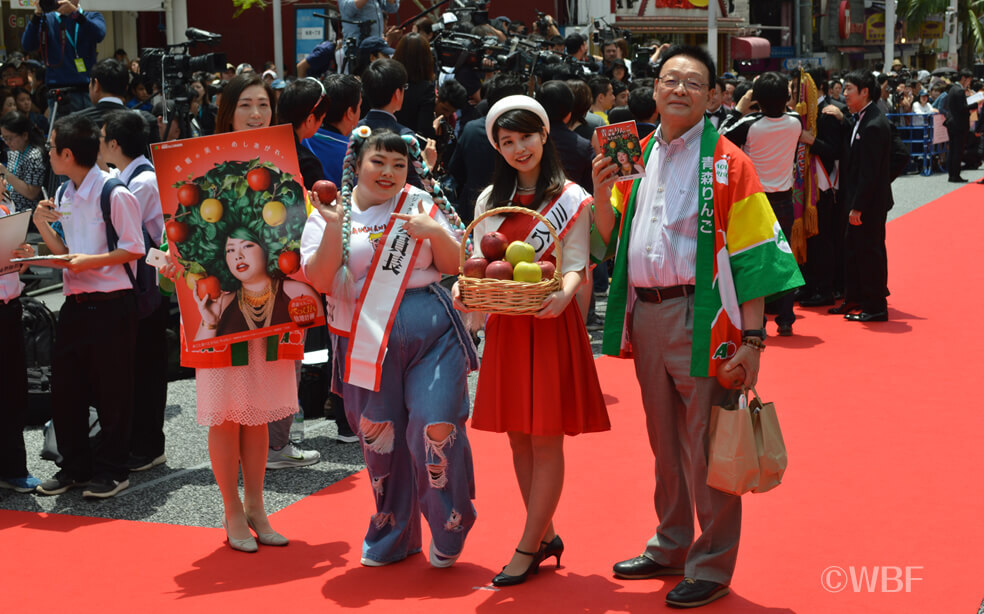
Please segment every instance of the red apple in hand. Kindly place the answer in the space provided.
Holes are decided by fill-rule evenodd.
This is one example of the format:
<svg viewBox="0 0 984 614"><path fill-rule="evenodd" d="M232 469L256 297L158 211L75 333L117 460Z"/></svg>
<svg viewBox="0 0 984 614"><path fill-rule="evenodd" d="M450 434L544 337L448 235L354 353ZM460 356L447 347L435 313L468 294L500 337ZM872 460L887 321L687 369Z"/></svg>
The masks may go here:
<svg viewBox="0 0 984 614"><path fill-rule="evenodd" d="M745 381L745 369L740 364L732 369L728 369L722 364L717 370L717 379L721 386L727 389L740 389Z"/></svg>
<svg viewBox="0 0 984 614"><path fill-rule="evenodd" d="M326 204L330 204L335 201L337 194L337 187L333 182L326 180L318 180L313 184L312 189L317 195L321 203Z"/></svg>
<svg viewBox="0 0 984 614"><path fill-rule="evenodd" d="M485 277L488 278L504 280L513 280L513 268L511 264L503 260L497 260L488 264L488 265L485 271Z"/></svg>
<svg viewBox="0 0 984 614"><path fill-rule="evenodd" d="M486 275L486 269L489 263L487 259L477 257L466 260L462 268L463 275L467 277L478 278L484 278Z"/></svg>
<svg viewBox="0 0 984 614"><path fill-rule="evenodd" d="M547 261L540 261L536 263L540 268L542 273L542 278L545 280L549 280L553 278L556 268L554 263Z"/></svg>
<svg viewBox="0 0 984 614"><path fill-rule="evenodd" d="M203 299L206 295L211 300L217 300L222 292L218 278L214 276L209 276L198 280L196 284L196 292L199 299Z"/></svg>
<svg viewBox="0 0 984 614"><path fill-rule="evenodd" d="M481 252L486 259L491 262L502 259L505 255L509 242L505 235L497 231L493 231L483 236L480 243Z"/></svg>

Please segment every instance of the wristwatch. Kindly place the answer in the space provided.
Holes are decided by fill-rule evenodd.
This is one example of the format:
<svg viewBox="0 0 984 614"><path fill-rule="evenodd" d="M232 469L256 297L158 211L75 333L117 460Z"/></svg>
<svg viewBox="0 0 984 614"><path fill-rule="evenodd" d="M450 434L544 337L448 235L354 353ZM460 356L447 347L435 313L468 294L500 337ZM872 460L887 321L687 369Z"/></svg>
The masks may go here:
<svg viewBox="0 0 984 614"><path fill-rule="evenodd" d="M742 331L742 338L752 337L756 337L764 340L766 336L766 331L763 327L762 329L747 329Z"/></svg>

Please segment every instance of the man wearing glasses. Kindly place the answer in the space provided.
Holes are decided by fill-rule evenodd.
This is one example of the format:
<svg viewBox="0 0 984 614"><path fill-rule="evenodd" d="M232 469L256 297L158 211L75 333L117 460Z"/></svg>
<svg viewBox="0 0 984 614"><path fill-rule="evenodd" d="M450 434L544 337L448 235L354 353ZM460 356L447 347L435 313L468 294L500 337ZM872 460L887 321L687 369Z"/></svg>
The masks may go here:
<svg viewBox="0 0 984 614"><path fill-rule="evenodd" d="M661 126L642 142L646 177L616 183L617 167L600 155L594 161L594 185L612 189L611 208L596 203L595 224L615 258L603 344L604 354L633 358L647 419L649 439L656 458L655 506L660 525L640 556L615 564L614 573L619 578L638 579L679 575L684 577L666 597L668 606L696 608L726 595L734 571L740 534L741 498L707 487L707 446L711 407L733 401L736 393L721 386L716 374L750 385L756 382L764 342L763 319L764 297L802 286L801 275L750 161L738 147L718 134L705 116L715 72L712 58L701 48L676 46L662 53L654 97L661 116ZM694 508L703 531L694 539Z"/></svg>

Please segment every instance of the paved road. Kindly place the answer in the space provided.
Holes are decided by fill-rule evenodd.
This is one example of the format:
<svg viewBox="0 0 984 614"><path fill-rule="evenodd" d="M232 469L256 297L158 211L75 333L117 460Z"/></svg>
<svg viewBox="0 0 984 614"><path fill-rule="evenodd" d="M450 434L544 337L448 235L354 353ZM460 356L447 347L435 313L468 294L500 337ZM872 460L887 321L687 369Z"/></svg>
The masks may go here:
<svg viewBox="0 0 984 614"><path fill-rule="evenodd" d="M166 426L168 462L147 472L131 474L131 487L112 500L96 502L83 500L78 489L54 498L17 494L0 490L0 508L201 526L219 527L222 510L220 496L209 467L206 444L206 429L197 425L195 419L195 380L180 380L169 384ZM281 509L363 468L360 447L356 444L341 444L330 438L336 431L333 420L314 419L306 422L307 433L306 446L321 453L323 461L307 468L267 472L265 498L270 512ZM945 174L926 177L914 175L898 178L893 186L897 203L889 218L895 218L961 186L947 183ZM29 470L42 480L53 474L57 467L38 456L42 443L41 429L31 427L25 431ZM974 182L984 177L984 170L963 173ZM44 298L54 310L60 306L60 299L55 295ZM596 332L592 346L599 353L599 336ZM473 394L476 377L470 376L470 386ZM604 301L599 301L599 313L604 311ZM368 492L366 514L370 513Z"/></svg>

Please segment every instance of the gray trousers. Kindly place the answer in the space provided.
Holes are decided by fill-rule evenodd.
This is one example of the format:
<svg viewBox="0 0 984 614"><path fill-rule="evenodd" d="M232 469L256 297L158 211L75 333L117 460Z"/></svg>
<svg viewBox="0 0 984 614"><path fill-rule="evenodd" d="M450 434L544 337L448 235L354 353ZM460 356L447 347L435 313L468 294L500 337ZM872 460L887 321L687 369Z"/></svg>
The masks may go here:
<svg viewBox="0 0 984 614"><path fill-rule="evenodd" d="M656 533L647 543L645 555L661 565L684 568L686 577L729 584L735 568L741 525L741 498L721 492L706 485L708 436L711 405L726 403L735 393L721 387L716 378L690 377L694 298L690 296L671 299L659 304L636 301L632 315L629 333L633 348L636 373L641 389L649 439L655 458L656 483L654 501L659 523ZM694 508L702 532L694 541Z"/></svg>
<svg viewBox="0 0 984 614"><path fill-rule="evenodd" d="M268 423L269 446L270 448L279 450L289 443L289 439L290 429L294 420L294 415L290 415L280 420ZM295 361L295 375L299 386L302 361Z"/></svg>

